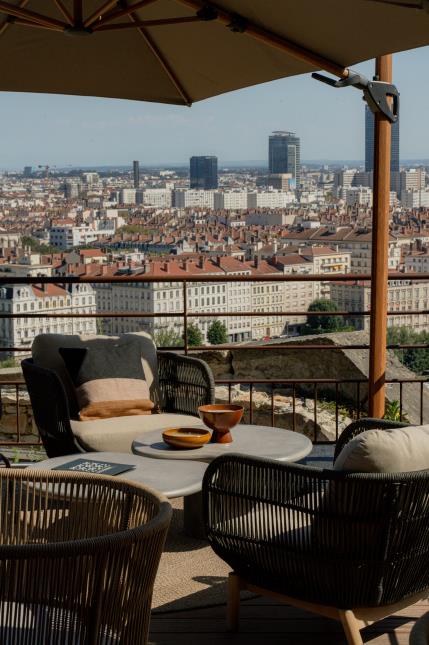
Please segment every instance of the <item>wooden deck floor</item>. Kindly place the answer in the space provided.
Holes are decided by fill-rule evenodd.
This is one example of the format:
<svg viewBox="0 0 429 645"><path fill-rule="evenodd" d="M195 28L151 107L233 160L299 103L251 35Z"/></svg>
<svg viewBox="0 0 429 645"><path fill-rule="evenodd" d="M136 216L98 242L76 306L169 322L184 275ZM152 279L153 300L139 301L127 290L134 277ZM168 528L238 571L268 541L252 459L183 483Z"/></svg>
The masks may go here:
<svg viewBox="0 0 429 645"><path fill-rule="evenodd" d="M225 622L225 607L221 606L175 612L156 613L152 618L149 645L156 645L245 645L345 645L346 641L339 623L287 606L261 598L242 601L240 630L238 634L227 633ZM410 631L417 618L429 610L429 600L417 604L363 630L362 634L364 642L373 645L408 645Z"/></svg>

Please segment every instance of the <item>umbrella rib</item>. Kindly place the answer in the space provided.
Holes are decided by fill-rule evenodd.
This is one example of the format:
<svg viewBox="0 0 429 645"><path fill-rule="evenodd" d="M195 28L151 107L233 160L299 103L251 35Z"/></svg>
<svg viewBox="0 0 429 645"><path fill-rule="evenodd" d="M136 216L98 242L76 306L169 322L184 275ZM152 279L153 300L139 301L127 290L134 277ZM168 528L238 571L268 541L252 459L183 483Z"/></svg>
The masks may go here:
<svg viewBox="0 0 429 645"><path fill-rule="evenodd" d="M20 18L13 17L10 21L10 24L26 26L28 27L42 29L50 31L55 31L63 33L64 29L60 27L52 26Z"/></svg>
<svg viewBox="0 0 429 645"><path fill-rule="evenodd" d="M68 10L64 5L62 1L63 0L53 0L58 9L59 9L67 21L70 25L73 25L73 18L69 11Z"/></svg>
<svg viewBox="0 0 429 645"><path fill-rule="evenodd" d="M68 24L55 19L23 8L23 7L11 5L10 3L1 1L0 4L0 13L4 13L12 16L33 22L53 27L60 27L63 29L67 28Z"/></svg>
<svg viewBox="0 0 429 645"><path fill-rule="evenodd" d="M3 34L12 23L8 21L7 21L3 23L0 28L0 36ZM21 1L18 6L18 8L23 8L27 5L29 0L21 0Z"/></svg>
<svg viewBox="0 0 429 645"><path fill-rule="evenodd" d="M85 26L90 26L97 22L97 27L103 25L108 22L124 16L130 16L130 14L157 1L158 0L141 0L133 5L124 8L119 10L108 13L98 21L97 20L97 17L91 21L87 20Z"/></svg>
<svg viewBox="0 0 429 645"><path fill-rule="evenodd" d="M95 32L110 31L128 29L132 29L150 27L171 25L201 22L201 19L197 16L187 16L187 17L164 19L140 21L133 23L126 23L106 24L99 26L95 26L93 30Z"/></svg>
<svg viewBox="0 0 429 645"><path fill-rule="evenodd" d="M117 4L117 0L108 0L95 11L84 21L83 25L85 28L89 27L96 21L104 14L109 11Z"/></svg>
<svg viewBox="0 0 429 645"><path fill-rule="evenodd" d="M74 25L81 25L82 23L83 12L82 5L82 0L73 0L73 9L74 21Z"/></svg>
<svg viewBox="0 0 429 645"><path fill-rule="evenodd" d="M337 76L343 77L347 77L349 73L347 69L343 66L289 40L250 21L243 17L232 14L219 7L214 3L203 0L175 0L181 4L197 11L206 8L213 9L214 13L213 19L235 31L239 32L285 53L295 58L311 65L317 69L323 69Z"/></svg>
<svg viewBox="0 0 429 645"><path fill-rule="evenodd" d="M180 95L182 99L187 106L191 106L192 101L175 73L151 37L143 27L139 27L138 30L155 57L158 61L171 82L174 86L176 90ZM139 20L135 13L130 14L130 18L134 23L139 22Z"/></svg>
<svg viewBox="0 0 429 645"><path fill-rule="evenodd" d="M414 3L410 3L392 0L366 0L368 1L382 4L386 4L392 6L401 8L414 9L423 9L422 2Z"/></svg>

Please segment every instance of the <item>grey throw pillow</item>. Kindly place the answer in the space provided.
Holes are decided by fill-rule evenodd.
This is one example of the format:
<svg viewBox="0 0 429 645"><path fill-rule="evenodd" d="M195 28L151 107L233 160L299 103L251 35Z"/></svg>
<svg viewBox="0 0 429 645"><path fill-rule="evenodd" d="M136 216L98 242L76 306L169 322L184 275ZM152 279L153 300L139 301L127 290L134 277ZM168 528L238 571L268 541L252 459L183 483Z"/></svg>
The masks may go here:
<svg viewBox="0 0 429 645"><path fill-rule="evenodd" d="M141 414L150 414L154 409L154 404L150 401L149 388L146 381L141 361L140 344L136 341L131 341L127 343L111 343L107 346L94 346L89 349L84 347L59 348L59 352L63 359L75 387L80 410L80 419L87 420Z"/></svg>

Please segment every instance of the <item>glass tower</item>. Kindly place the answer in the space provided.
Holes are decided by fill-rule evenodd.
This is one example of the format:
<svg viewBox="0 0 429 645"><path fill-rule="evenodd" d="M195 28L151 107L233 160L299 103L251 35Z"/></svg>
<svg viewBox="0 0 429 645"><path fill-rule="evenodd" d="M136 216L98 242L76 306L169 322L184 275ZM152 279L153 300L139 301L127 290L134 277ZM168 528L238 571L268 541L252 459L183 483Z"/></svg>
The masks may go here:
<svg viewBox="0 0 429 645"><path fill-rule="evenodd" d="M365 109L365 171L370 172L374 170L374 139L375 119L374 114L366 104ZM391 127L391 173L399 173L400 166L399 163L399 118Z"/></svg>
<svg viewBox="0 0 429 645"><path fill-rule="evenodd" d="M194 156L190 158L190 188L192 189L209 190L218 188L218 160L216 156Z"/></svg>
<svg viewBox="0 0 429 645"><path fill-rule="evenodd" d="M133 180L134 188L138 189L140 184L140 174L139 161L134 160L133 163Z"/></svg>
<svg viewBox="0 0 429 645"><path fill-rule="evenodd" d="M301 177L300 140L295 133L284 131L274 131L269 138L269 174L287 173L291 173L298 189Z"/></svg>

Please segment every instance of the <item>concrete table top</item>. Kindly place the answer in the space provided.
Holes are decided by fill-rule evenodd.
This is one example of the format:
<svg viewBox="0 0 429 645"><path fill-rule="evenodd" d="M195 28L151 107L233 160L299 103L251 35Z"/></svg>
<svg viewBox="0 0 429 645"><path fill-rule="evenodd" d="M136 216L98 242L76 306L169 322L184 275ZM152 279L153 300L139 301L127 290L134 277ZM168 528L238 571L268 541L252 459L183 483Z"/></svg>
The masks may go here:
<svg viewBox="0 0 429 645"><path fill-rule="evenodd" d="M117 477L144 484L162 493L168 498L173 498L192 495L201 491L202 479L207 465L203 463L184 461L171 464L166 468L156 460L130 454L111 452L88 452L90 453L75 454L53 458L38 462L36 466L30 466L35 470L49 470L53 468L81 458L99 461L106 461L119 464L132 464L136 468L115 476Z"/></svg>
<svg viewBox="0 0 429 645"><path fill-rule="evenodd" d="M176 449L171 447L162 440L161 430L146 433L134 441L132 447L133 453L143 456L160 459L179 460L195 460L209 462L218 456L230 453L240 453L248 456L265 457L287 462L296 462L308 455L312 449L312 443L307 437L299 433L279 428L265 426L241 424L231 430L233 442L229 444L208 443L199 448L193 449Z"/></svg>

